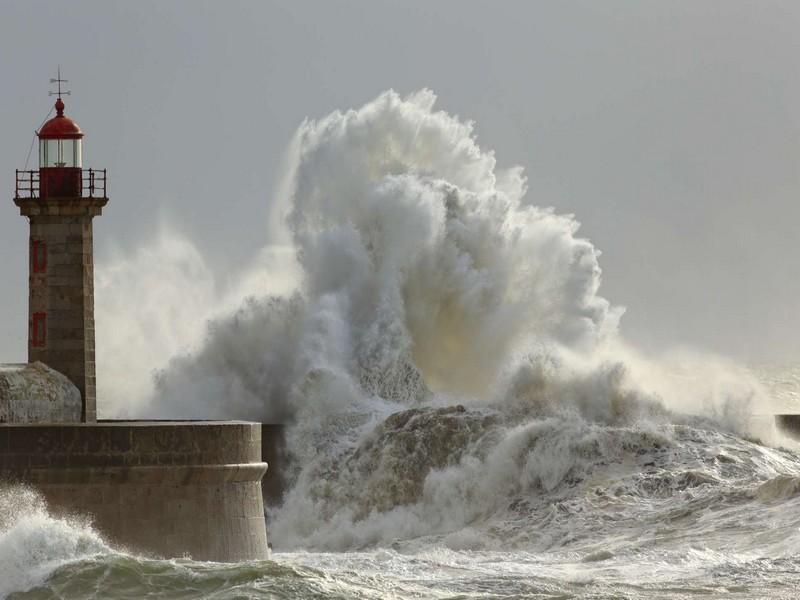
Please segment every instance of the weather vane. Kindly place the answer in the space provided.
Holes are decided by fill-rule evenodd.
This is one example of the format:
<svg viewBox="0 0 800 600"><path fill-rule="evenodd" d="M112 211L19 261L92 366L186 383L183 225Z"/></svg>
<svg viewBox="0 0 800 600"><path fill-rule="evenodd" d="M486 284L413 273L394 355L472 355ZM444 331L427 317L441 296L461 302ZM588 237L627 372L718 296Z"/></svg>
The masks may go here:
<svg viewBox="0 0 800 600"><path fill-rule="evenodd" d="M62 95L61 84L69 81L65 79L61 79L60 70L60 66L59 64L57 74L57 78L51 78L49 83L57 83L58 87L58 92L50 91L49 94L50 96L57 95L60 99ZM63 95L71 95L71 91L63 91Z"/></svg>

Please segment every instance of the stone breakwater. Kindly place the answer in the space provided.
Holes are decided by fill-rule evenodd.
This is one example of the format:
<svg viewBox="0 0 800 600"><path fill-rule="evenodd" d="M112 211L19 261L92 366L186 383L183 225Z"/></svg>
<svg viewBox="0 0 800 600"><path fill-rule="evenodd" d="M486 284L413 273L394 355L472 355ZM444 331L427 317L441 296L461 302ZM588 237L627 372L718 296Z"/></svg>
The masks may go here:
<svg viewBox="0 0 800 600"><path fill-rule="evenodd" d="M51 425L0 424L0 479L33 487L44 496L52 513L89 515L96 529L110 542L139 552L161 557L190 556L196 560L233 561L261 559L269 556L260 483L268 465L261 460L261 424L239 421L223 422L106 421L95 423Z"/></svg>

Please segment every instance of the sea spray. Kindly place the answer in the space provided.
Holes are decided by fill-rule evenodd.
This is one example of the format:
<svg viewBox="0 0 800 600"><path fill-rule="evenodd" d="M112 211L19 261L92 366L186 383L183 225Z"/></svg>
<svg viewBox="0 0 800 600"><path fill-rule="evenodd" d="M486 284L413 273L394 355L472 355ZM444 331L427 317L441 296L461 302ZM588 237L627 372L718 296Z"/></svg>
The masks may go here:
<svg viewBox="0 0 800 600"><path fill-rule="evenodd" d="M12 592L26 589L45 580L50 574L66 564L110 551L109 548L81 515L74 515L69 518L57 518L47 512L46 504L41 496L31 489L15 485L1 484L0 489L0 599Z"/></svg>
<svg viewBox="0 0 800 600"><path fill-rule="evenodd" d="M577 221L526 200L526 180L520 168L500 169L492 152L479 147L471 124L434 108L435 95L424 90L404 98L389 91L360 108L302 123L289 149L288 170L274 211L285 219L285 229L278 238L294 250L285 260L296 277L294 290L269 296L254 287L247 301L216 316L199 294L198 320L211 319L201 343L198 336L156 376L150 416L183 417L232 417L289 423L289 463L281 466L292 484L283 506L272 508L271 531L276 547L343 549L437 536L449 545L490 548L509 539L521 547L549 548L569 541L558 526L534 541L530 528L559 521L551 506L590 491L596 478L626 479L623 496L635 493L638 472L667 467L669 459L689 464L713 436L741 430L741 417L761 392L748 378L728 377L735 385L719 385L700 376L691 388L670 385L671 368L640 357L619 338L617 327L622 311L598 295L601 277L597 251L589 241L577 237ZM720 478L698 474L665 475L666 481L712 487ZM271 275L257 267L245 276L250 285ZM674 414L673 408L702 415L693 420Z"/></svg>
<svg viewBox="0 0 800 600"><path fill-rule="evenodd" d="M107 261L98 265L96 275L98 360L98 391L102 400L98 406L99 416L105 418L141 418L180 413L181 418L209 418L234 414L236 410L218 403L178 403L172 408L160 407L153 397L155 377L173 357L193 353L202 347L206 325L216 317L247 312L245 299L277 293L290 293L295 288L297 279L293 250L272 246L258 252L247 270L222 283L216 280L198 248L172 227L166 219L160 222L156 232L132 251L113 246ZM249 351L248 345L239 339L240 352ZM232 362L242 362L232 355Z"/></svg>

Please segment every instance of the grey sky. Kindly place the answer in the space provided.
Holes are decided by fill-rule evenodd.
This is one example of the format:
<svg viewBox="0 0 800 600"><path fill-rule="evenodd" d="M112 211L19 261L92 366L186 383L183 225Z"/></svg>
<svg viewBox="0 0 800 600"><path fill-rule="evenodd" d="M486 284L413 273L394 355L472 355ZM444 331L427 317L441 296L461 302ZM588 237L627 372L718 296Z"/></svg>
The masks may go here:
<svg viewBox="0 0 800 600"><path fill-rule="evenodd" d="M85 130L84 165L109 169L110 205L96 226L96 255L100 263L114 245L135 249L164 218L198 245L222 281L265 243L269 205L284 148L301 119L360 105L390 87L404 94L428 86L439 95L439 108L475 121L479 144L495 150L500 165L522 164L529 178L529 202L576 214L584 234L603 250L604 297L629 308L621 326L626 336L647 350L685 343L751 360L800 358L800 234L800 119L800 3L715 1L457 2L44 2L0 0L0 106L4 131L0 148L0 188L7 196L0 208L0 362L25 360L27 284L27 225L12 202L14 168L22 168L33 132L51 107L47 82L60 62L73 92L66 110Z"/></svg>

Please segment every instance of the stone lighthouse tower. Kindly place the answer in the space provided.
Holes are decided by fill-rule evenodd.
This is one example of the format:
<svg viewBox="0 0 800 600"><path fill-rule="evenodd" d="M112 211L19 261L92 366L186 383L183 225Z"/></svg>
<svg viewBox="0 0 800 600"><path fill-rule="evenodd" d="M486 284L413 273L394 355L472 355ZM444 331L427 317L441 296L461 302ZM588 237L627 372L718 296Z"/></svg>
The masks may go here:
<svg viewBox="0 0 800 600"><path fill-rule="evenodd" d="M96 422L95 344L92 221L107 203L105 170L84 169L82 163L82 140L84 136L77 123L65 115L59 73L57 99L55 103L56 116L47 121L37 133L39 141L39 171L17 171L15 203L30 223L29 266L28 362L38 361L63 374L76 385L82 397L81 421Z"/></svg>

